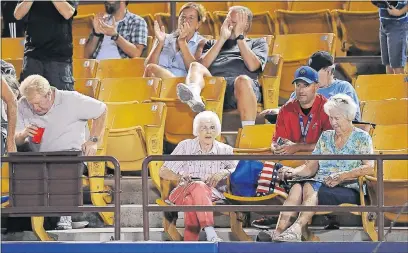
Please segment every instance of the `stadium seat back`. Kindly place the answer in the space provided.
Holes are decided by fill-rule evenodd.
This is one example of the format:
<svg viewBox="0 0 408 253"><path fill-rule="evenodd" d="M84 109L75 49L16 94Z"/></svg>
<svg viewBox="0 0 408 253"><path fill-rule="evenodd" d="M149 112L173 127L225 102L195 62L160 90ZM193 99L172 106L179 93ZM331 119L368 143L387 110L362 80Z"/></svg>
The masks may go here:
<svg viewBox="0 0 408 253"><path fill-rule="evenodd" d="M239 129L236 142L236 148L249 149L253 149L266 148L270 149L272 141L273 136L275 132L276 128L275 124L261 124L263 125L258 125L246 126Z"/></svg>
<svg viewBox="0 0 408 253"><path fill-rule="evenodd" d="M168 2L142 2L130 1L130 2L127 8L131 12L138 15L143 16L141 15L152 14L160 12L166 13L164 12L170 12L170 7Z"/></svg>
<svg viewBox="0 0 408 253"><path fill-rule="evenodd" d="M79 78L75 80L74 90L78 92L85 95L93 98L97 98L99 92L100 86L99 80L95 78Z"/></svg>
<svg viewBox="0 0 408 253"><path fill-rule="evenodd" d="M145 103L126 102L122 103L106 103L108 107L108 124L110 128L107 147L107 155L116 157L120 163L122 171L136 171L141 170L143 161L147 155L157 155L162 154L163 146L163 141L164 127L167 110L165 103ZM156 186L160 186L158 174L161 163L157 162L152 162L149 166L150 175L153 179Z"/></svg>
<svg viewBox="0 0 408 253"><path fill-rule="evenodd" d="M84 59L84 51L86 42L88 37L86 36L73 36L73 59Z"/></svg>
<svg viewBox="0 0 408 253"><path fill-rule="evenodd" d="M21 58L17 59L7 59L6 61L14 66L16 72L16 76L18 80L20 77L21 71L22 73L23 59Z"/></svg>
<svg viewBox="0 0 408 253"><path fill-rule="evenodd" d="M387 100L365 101L361 103L362 113L362 121L382 125L407 124L408 124L408 99L400 99L398 100Z"/></svg>
<svg viewBox="0 0 408 253"><path fill-rule="evenodd" d="M347 1L327 1L323 0L317 1L294 0L289 2L289 6L290 10L295 11L312 11L326 9L332 10L337 9L344 9L346 6Z"/></svg>
<svg viewBox="0 0 408 253"><path fill-rule="evenodd" d="M290 95L294 91L294 87L292 84L293 77L296 69L303 65L307 65L307 61L312 54L320 50L326 51L333 55L335 54L335 35L332 33L314 33L309 34L298 34L276 35L272 55L281 55L284 61L283 65L282 76L280 84L280 91L279 96L285 100L289 99Z"/></svg>
<svg viewBox="0 0 408 253"><path fill-rule="evenodd" d="M165 137L167 141L174 144L178 144L182 140L189 138L194 138L193 134L193 120L196 114L191 110L189 106L179 101L176 94L176 87L179 82L184 82L184 78L170 78L162 80L160 94L158 98L152 98L152 101L164 102L167 106L167 114L165 132ZM222 118L223 104L226 85L225 79L221 77L209 77L205 79L206 87L202 90L201 95L204 99L206 110L214 111L218 116L222 123Z"/></svg>
<svg viewBox="0 0 408 253"><path fill-rule="evenodd" d="M19 38L1 38L1 57L3 60L24 58L24 47L25 39L26 38L23 37Z"/></svg>
<svg viewBox="0 0 408 253"><path fill-rule="evenodd" d="M262 90L263 102L263 109L270 109L278 107L280 85L283 66L283 58L279 55L273 55L270 61L268 61L262 74L259 79L261 86Z"/></svg>
<svg viewBox="0 0 408 253"><path fill-rule="evenodd" d="M337 29L335 23L332 19L330 11L327 8L326 10L308 11L296 11L276 10L275 14L278 26L282 28L279 34L291 34L314 33L332 33L337 34Z"/></svg>
<svg viewBox="0 0 408 253"><path fill-rule="evenodd" d="M351 11L378 11L378 8L369 1L348 1L347 5L346 6L346 10Z"/></svg>
<svg viewBox="0 0 408 253"><path fill-rule="evenodd" d="M9 163L2 163L1 166L1 196L3 196L8 195L9 191Z"/></svg>
<svg viewBox="0 0 408 253"><path fill-rule="evenodd" d="M386 152L394 150L400 150L408 148L408 124L397 124L395 125L377 125L375 128L374 133L372 137L374 150L376 150L379 152Z"/></svg>
<svg viewBox="0 0 408 253"><path fill-rule="evenodd" d="M105 102L120 102L137 101L140 103L147 101L150 101L151 96L158 96L160 89L160 78L149 78L137 77L135 78L109 78L101 80L101 86L100 91L98 96L98 100Z"/></svg>
<svg viewBox="0 0 408 253"><path fill-rule="evenodd" d="M359 75L356 80L355 84L355 88L358 96L361 101L378 100L395 99L408 98L408 79L407 75L403 74L375 74L373 75Z"/></svg>
<svg viewBox="0 0 408 253"><path fill-rule="evenodd" d="M95 78L97 72L98 66L98 61L94 59L73 59L73 74L74 78Z"/></svg>
<svg viewBox="0 0 408 253"><path fill-rule="evenodd" d="M137 77L142 77L144 72L144 64L145 58L133 58L131 59L108 59L99 61L98 70L95 76L101 80L107 78L114 78Z"/></svg>
<svg viewBox="0 0 408 253"><path fill-rule="evenodd" d="M340 30L343 51L358 50L371 53L375 55L380 52L379 33L379 22L378 11L350 11L336 10L332 12L334 17L337 22L339 22L338 26Z"/></svg>
<svg viewBox="0 0 408 253"><path fill-rule="evenodd" d="M234 2L229 2L229 6L243 6L248 8L254 13L258 13L268 11L272 14L275 10L279 9L286 10L288 9L289 2L285 1L279 1L259 2L250 2L232 1Z"/></svg>
<svg viewBox="0 0 408 253"><path fill-rule="evenodd" d="M87 38L89 38L88 37L92 31L93 27L93 19L95 15L93 14L88 14L86 15L79 15L74 17L72 25L72 35L75 36L83 36Z"/></svg>

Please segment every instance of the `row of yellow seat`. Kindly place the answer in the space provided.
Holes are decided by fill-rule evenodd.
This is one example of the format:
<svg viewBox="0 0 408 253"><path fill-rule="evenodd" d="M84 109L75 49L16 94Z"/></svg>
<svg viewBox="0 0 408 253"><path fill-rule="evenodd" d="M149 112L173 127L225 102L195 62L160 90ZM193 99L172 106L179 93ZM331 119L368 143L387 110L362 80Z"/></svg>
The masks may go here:
<svg viewBox="0 0 408 253"><path fill-rule="evenodd" d="M274 10L279 9L297 11L310 11L322 9L340 9L352 11L373 11L377 8L368 1L294 1L278 1L262 2L262 5L258 2L244 1L214 2L196 2L203 5L207 11L213 12L214 11L227 11L229 7L236 5L245 6L256 12L260 12L266 10ZM132 12L141 15L161 12L163 13L170 12L170 2L136 3L130 2L127 8ZM94 3L80 4L78 7L78 15L84 15L101 12L104 12L104 7L102 3ZM176 13L178 13L184 2L176 2Z"/></svg>

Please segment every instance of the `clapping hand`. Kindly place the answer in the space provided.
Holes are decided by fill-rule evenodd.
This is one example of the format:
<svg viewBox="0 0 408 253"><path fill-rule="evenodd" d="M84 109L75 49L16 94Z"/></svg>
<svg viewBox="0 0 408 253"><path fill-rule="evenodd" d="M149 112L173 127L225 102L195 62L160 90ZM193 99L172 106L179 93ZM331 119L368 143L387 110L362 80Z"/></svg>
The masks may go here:
<svg viewBox="0 0 408 253"><path fill-rule="evenodd" d="M182 23L179 29L179 34L178 39L181 40L186 40L187 36L188 35L191 28L190 24L187 22L183 22L185 23Z"/></svg>
<svg viewBox="0 0 408 253"><path fill-rule="evenodd" d="M112 24L110 25L103 20L101 19L99 19L101 32L105 35L109 36L113 36L117 35L116 24L115 18L116 17L112 16Z"/></svg>
<svg viewBox="0 0 408 253"><path fill-rule="evenodd" d="M157 22L159 21L154 21L154 31L156 39L161 43L164 43L166 35L165 31L165 27L163 26L160 27L159 23Z"/></svg>

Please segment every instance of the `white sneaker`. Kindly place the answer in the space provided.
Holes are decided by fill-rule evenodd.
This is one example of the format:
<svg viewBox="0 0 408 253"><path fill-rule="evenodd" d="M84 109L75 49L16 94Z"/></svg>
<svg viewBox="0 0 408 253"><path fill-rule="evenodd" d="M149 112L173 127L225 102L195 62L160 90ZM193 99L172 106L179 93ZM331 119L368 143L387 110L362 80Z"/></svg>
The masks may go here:
<svg viewBox="0 0 408 253"><path fill-rule="evenodd" d="M88 221L80 221L76 222L72 222L72 228L75 229L81 229L86 227L89 223Z"/></svg>
<svg viewBox="0 0 408 253"><path fill-rule="evenodd" d="M204 111L205 111L205 106L203 102L199 96L194 94L186 84L180 83L177 86L177 95L181 102L186 103L192 110L193 111L198 113Z"/></svg>
<svg viewBox="0 0 408 253"><path fill-rule="evenodd" d="M60 230L68 230L72 229L72 221L71 216L62 216L61 215L60 220L57 224L57 228L55 229Z"/></svg>
<svg viewBox="0 0 408 253"><path fill-rule="evenodd" d="M209 241L212 242L223 242L223 239L222 239L218 237L214 237Z"/></svg>

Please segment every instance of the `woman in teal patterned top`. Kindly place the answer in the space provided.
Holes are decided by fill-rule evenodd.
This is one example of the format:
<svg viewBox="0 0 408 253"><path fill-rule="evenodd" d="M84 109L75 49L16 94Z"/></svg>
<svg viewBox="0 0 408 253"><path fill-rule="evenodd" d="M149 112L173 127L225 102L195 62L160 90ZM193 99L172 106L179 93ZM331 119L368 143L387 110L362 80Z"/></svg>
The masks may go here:
<svg viewBox="0 0 408 253"><path fill-rule="evenodd" d="M338 205L343 203L360 204L359 193L359 187L357 181L358 177L366 175L372 175L374 172L374 161L354 160L324 160L320 161L314 160L310 160L303 165L296 168L283 168L280 173L280 178L289 177L295 178L300 178L299 183L294 184L284 205L303 205L307 206L316 205ZM333 129L323 132L315 147L313 154L320 155L326 155L330 154L337 155L352 155L373 154L372 140L369 133L357 128L352 125L352 121L355 117L357 107L352 98L344 94L337 94L329 99L324 106L324 110L328 116ZM271 235L273 240L280 241L301 241L302 234L307 237L307 231L306 226L313 216L314 212L302 212L298 215L296 212L281 212L276 229Z"/></svg>

